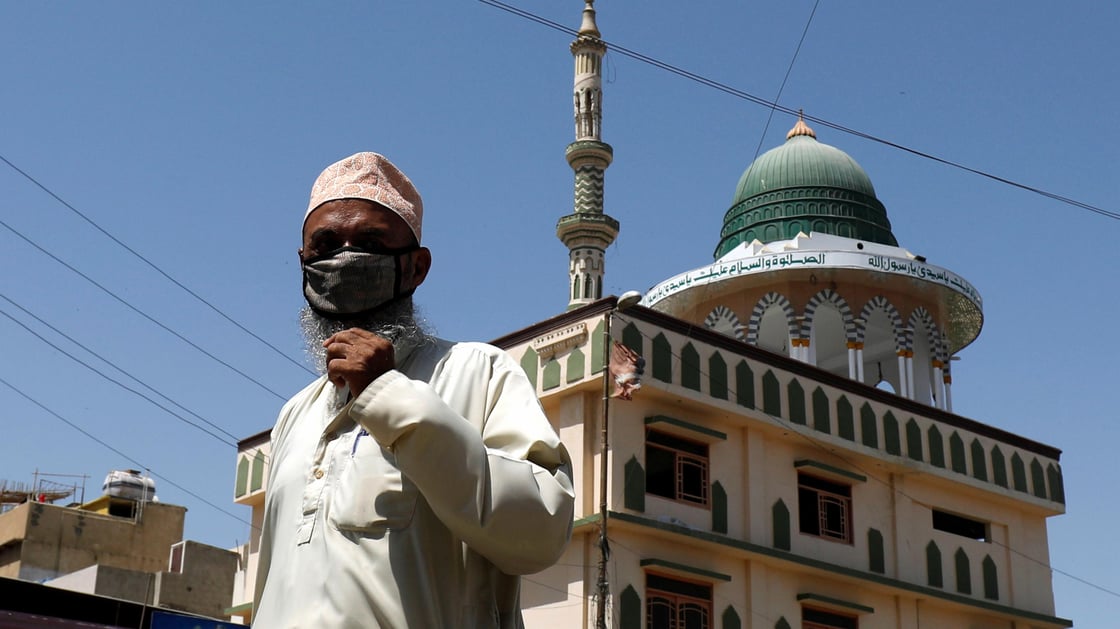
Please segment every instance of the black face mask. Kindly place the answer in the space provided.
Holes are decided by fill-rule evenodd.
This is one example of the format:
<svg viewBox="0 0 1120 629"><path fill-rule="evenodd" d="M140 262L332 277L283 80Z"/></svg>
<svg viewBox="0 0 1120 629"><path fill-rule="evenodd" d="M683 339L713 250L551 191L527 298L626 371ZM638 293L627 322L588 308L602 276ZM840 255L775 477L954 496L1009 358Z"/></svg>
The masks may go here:
<svg viewBox="0 0 1120 629"><path fill-rule="evenodd" d="M401 256L416 250L418 246L372 251L358 247L346 246L306 260L302 263L304 296L313 310L327 318L338 319L367 314L394 300L411 295L414 289L401 293L402 268Z"/></svg>

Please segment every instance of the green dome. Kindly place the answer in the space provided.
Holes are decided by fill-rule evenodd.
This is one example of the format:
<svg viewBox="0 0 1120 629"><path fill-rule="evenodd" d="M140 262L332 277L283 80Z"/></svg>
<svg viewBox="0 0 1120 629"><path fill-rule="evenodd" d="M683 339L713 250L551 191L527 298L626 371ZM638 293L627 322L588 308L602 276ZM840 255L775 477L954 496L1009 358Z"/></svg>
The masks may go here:
<svg viewBox="0 0 1120 629"><path fill-rule="evenodd" d="M717 259L740 244L758 240L764 243L794 238L798 233L820 232L893 246L897 246L884 206L876 197L871 181L863 169L843 151L817 141L814 132L800 119L788 134L786 143L763 154L744 172L738 184L732 206L725 215L720 240L714 255Z"/></svg>

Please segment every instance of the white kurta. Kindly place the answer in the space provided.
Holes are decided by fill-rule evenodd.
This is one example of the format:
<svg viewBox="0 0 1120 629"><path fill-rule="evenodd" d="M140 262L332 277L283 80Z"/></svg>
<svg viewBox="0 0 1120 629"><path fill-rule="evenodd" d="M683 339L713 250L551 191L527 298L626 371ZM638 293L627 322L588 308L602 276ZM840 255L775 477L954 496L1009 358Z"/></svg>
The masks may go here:
<svg viewBox="0 0 1120 629"><path fill-rule="evenodd" d="M570 537L574 499L569 456L542 411L533 387L518 365L504 351L485 344L437 342L398 358L399 368L383 374L335 416L328 411L337 389L322 377L285 404L272 433L272 449L255 600L254 626L264 629L303 628L430 628L521 627L518 576L547 568L558 558Z"/></svg>

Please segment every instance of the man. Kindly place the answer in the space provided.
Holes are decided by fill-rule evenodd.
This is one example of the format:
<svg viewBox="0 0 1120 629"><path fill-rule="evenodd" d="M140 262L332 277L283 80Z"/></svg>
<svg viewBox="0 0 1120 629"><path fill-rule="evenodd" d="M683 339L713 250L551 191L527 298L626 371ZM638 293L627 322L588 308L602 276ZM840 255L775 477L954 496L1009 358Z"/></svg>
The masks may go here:
<svg viewBox="0 0 1120 629"><path fill-rule="evenodd" d="M500 349L477 343L452 343L428 336L414 318L411 295L427 276L432 254L420 244L423 211L420 196L407 177L384 157L362 152L328 167L315 182L305 220L300 254L307 307L301 315L305 332L325 374L284 405L272 434L272 450L252 624L262 628L457 628L521 626L518 575L543 570L557 559L570 537L574 499L568 455L542 411L533 387L518 365Z"/></svg>

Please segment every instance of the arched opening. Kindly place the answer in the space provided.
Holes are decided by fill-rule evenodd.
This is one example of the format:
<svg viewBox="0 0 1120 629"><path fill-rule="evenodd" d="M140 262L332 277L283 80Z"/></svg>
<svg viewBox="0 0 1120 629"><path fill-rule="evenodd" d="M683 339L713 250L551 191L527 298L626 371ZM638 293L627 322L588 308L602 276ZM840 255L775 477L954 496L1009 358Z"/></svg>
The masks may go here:
<svg viewBox="0 0 1120 629"><path fill-rule="evenodd" d="M841 313L833 303L826 302L821 304L815 311L811 324L809 353L808 362L833 373L847 377L849 373L846 338L843 318Z"/></svg>
<svg viewBox="0 0 1120 629"><path fill-rule="evenodd" d="M790 346L789 323L785 312L779 305L773 304L765 311L759 323L757 346L772 352L788 356L790 355Z"/></svg>

